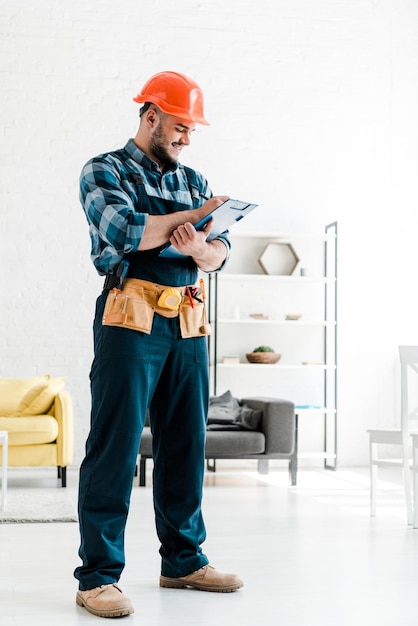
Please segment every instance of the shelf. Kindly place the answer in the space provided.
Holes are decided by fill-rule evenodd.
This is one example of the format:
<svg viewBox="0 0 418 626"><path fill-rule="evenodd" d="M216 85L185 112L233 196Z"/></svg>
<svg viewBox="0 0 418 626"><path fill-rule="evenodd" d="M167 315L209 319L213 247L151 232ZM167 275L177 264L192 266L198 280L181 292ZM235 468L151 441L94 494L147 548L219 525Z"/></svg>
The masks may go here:
<svg viewBox="0 0 418 626"><path fill-rule="evenodd" d="M305 453L298 453L298 459L336 459L337 457L338 456L334 453L320 452L309 452Z"/></svg>
<svg viewBox="0 0 418 626"><path fill-rule="evenodd" d="M335 370L335 365L319 364L311 364L307 365L301 364L282 364L278 363L274 364L254 363L247 363L243 362L239 363L226 363L218 362L216 365L217 368L222 369L231 368L235 368L239 367L241 369L243 368L250 369L263 367L263 370L268 369L294 369L307 370L312 369L321 370Z"/></svg>
<svg viewBox="0 0 418 626"><path fill-rule="evenodd" d="M320 321L298 320L272 319L241 318L237 319L229 318L222 318L217 320L217 324L250 324L275 325L298 326L318 326L322 327L327 326L335 326L336 322L334 321L329 322L321 320Z"/></svg>
<svg viewBox="0 0 418 626"><path fill-rule="evenodd" d="M239 232L233 234L233 238L238 240L247 238L254 239L269 239L267 240L275 239L287 241L292 239L311 240L321 242L331 241L337 237L334 233L311 233L313 232L305 233L297 233L293 232L273 234L270 232L251 233Z"/></svg>
<svg viewBox="0 0 418 626"><path fill-rule="evenodd" d="M335 282L335 278L320 276L276 275L267 275L263 273L239 274L241 273L228 273L226 268L224 272L218 275L218 280L222 281L257 281L270 282L277 281L285 283L311 283L322 284L333 283Z"/></svg>
<svg viewBox="0 0 418 626"><path fill-rule="evenodd" d="M298 408L298 406L295 406L295 414L300 415L309 415L313 414L324 415L324 414L329 415L336 415L336 408L317 407L313 406L311 407L305 406L302 408Z"/></svg>

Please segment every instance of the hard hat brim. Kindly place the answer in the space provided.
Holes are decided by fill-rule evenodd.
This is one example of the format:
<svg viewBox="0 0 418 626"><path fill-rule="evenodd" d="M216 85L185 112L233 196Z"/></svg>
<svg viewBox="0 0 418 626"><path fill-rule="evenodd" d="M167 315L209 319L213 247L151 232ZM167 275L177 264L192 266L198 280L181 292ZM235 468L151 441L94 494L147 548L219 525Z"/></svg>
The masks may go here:
<svg viewBox="0 0 418 626"><path fill-rule="evenodd" d="M185 113L183 108L177 107L173 105L169 105L163 100L154 95L144 95L139 94L132 100L138 103L151 102L159 108L165 113L185 120L186 121L203 125L207 126L211 125L204 117L195 115L191 113Z"/></svg>

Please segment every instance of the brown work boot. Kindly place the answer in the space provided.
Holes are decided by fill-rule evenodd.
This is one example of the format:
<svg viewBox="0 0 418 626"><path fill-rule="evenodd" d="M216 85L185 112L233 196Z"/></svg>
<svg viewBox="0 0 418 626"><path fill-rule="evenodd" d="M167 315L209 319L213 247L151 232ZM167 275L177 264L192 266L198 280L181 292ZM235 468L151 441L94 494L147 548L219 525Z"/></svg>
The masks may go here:
<svg viewBox="0 0 418 626"><path fill-rule="evenodd" d="M77 591L76 600L77 605L84 607L92 614L101 617L117 617L126 616L134 613L134 609L129 599L124 595L119 587L115 583L106 585L83 591Z"/></svg>
<svg viewBox="0 0 418 626"><path fill-rule="evenodd" d="M243 582L234 574L227 574L219 572L210 565L206 565L198 570L186 576L177 578L171 578L160 575L160 587L180 589L190 587L203 591L216 592L231 592L243 587Z"/></svg>

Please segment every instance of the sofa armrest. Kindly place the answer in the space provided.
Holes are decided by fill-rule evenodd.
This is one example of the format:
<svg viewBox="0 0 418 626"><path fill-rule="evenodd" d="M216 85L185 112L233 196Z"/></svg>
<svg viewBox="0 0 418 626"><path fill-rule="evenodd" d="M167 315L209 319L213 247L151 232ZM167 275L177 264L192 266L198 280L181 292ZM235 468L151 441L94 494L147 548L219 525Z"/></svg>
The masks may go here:
<svg viewBox="0 0 418 626"><path fill-rule="evenodd" d="M71 396L67 390L63 389L55 396L53 414L58 423L59 430L56 442L57 444L57 466L66 467L72 463L74 447L73 405Z"/></svg>
<svg viewBox="0 0 418 626"><path fill-rule="evenodd" d="M294 451L295 441L295 411L294 403L290 401L282 399L266 397L251 397L242 399L241 403L247 405L250 409L262 410L261 431L265 434L266 444L265 454L287 454L291 455Z"/></svg>

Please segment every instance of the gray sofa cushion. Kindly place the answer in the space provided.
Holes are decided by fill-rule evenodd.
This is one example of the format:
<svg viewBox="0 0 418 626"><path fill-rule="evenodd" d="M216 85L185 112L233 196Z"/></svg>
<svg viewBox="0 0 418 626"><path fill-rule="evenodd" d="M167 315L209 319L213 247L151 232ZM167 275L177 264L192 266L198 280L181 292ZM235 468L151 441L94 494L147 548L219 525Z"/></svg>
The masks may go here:
<svg viewBox="0 0 418 626"><path fill-rule="evenodd" d="M261 431L262 409L258 407L250 407L245 403L241 403L228 391L220 396L212 396L210 400L206 438L205 458L238 457L245 455L264 454L266 450L266 435ZM152 438L150 428L146 425L142 435L139 453L144 456L152 456Z"/></svg>
<svg viewBox="0 0 418 626"><path fill-rule="evenodd" d="M216 457L231 455L236 456L251 454L263 454L265 451L265 435L261 432L255 431L241 430L238 428L232 431L223 429L216 431L208 431L206 438L205 456L210 459L212 454ZM145 427L142 436L139 451L141 455L152 457L152 435L149 427Z"/></svg>
<svg viewBox="0 0 418 626"><path fill-rule="evenodd" d="M234 431L208 431L206 439L205 456L210 459L212 454L214 457L219 458L223 456L238 456L250 454L263 454L265 451L265 435L261 432L242 430Z"/></svg>

